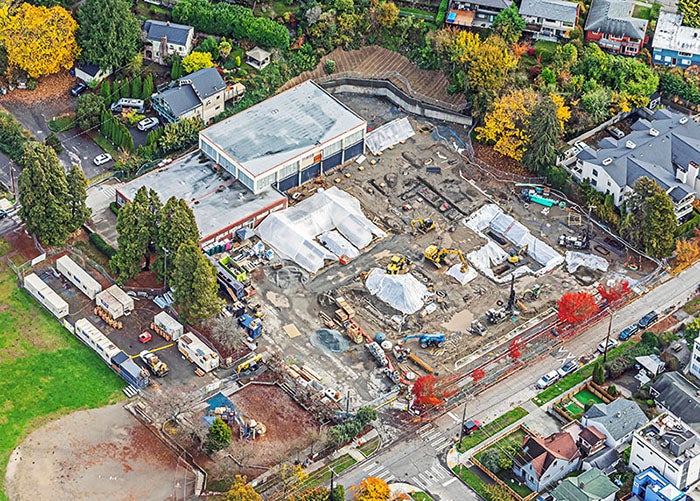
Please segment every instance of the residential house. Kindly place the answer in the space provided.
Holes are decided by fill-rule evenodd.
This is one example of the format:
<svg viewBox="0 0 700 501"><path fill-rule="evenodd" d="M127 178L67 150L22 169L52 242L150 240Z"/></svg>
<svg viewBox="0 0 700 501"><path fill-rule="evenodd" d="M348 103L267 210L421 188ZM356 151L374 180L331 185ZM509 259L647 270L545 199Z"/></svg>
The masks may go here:
<svg viewBox="0 0 700 501"><path fill-rule="evenodd" d="M686 501L686 495L662 476L652 467L648 467L634 477L632 488L632 496L631 501Z"/></svg>
<svg viewBox="0 0 700 501"><path fill-rule="evenodd" d="M584 426L578 434L577 444L585 456L593 455L604 448L606 444L606 435L593 426Z"/></svg>
<svg viewBox="0 0 700 501"><path fill-rule="evenodd" d="M575 2L560 0L522 0L519 10L520 14L526 22L526 31L533 33L534 38L548 40L557 41L563 38L569 38L570 32L577 26L580 9L579 4Z"/></svg>
<svg viewBox="0 0 700 501"><path fill-rule="evenodd" d="M445 21L446 25L466 27L490 28L491 25L498 13L511 6L511 0L451 0L450 6Z"/></svg>
<svg viewBox="0 0 700 501"><path fill-rule="evenodd" d="M686 424L670 413L665 413L658 416L646 425L635 432L632 442L629 467L636 473L641 472L648 468L652 467L667 480L677 488L682 490L700 480L700 436Z"/></svg>
<svg viewBox="0 0 700 501"><path fill-rule="evenodd" d="M151 101L154 108L166 122L176 122L184 118L198 117L206 124L224 110L225 102L232 99L241 97L245 90L242 84L227 85L216 68L204 68L179 79L174 86L153 96Z"/></svg>
<svg viewBox="0 0 700 501"><path fill-rule="evenodd" d="M690 363L689 369L689 373L695 378L700 379L700 335L694 341Z"/></svg>
<svg viewBox="0 0 700 501"><path fill-rule="evenodd" d="M588 180L596 190L613 196L615 206L620 207L630 192L635 182L642 177L653 179L668 193L673 203L677 220L682 223L692 212L692 203L700 192L700 125L687 116L664 109L656 111L648 118L640 118L632 125L630 133L620 139L606 137L593 146L579 142L575 163L566 167L578 182Z"/></svg>
<svg viewBox="0 0 700 501"><path fill-rule="evenodd" d="M246 57L245 62L251 66L259 70L263 69L270 64L271 60L271 53L268 52L256 46L256 47L245 53Z"/></svg>
<svg viewBox="0 0 700 501"><path fill-rule="evenodd" d="M687 67L693 65L700 65L700 28L693 28L682 25L684 14L663 11L659 14L652 44L653 50L653 62L669 66Z"/></svg>
<svg viewBox="0 0 700 501"><path fill-rule="evenodd" d="M174 55L177 55L183 58L191 53L193 46L195 36L193 27L174 23L152 20L148 20L144 23L142 31L145 44L144 51L144 58L162 64L166 64L166 59Z"/></svg>
<svg viewBox="0 0 700 501"><path fill-rule="evenodd" d="M612 483L604 473L595 468L584 472L576 477L570 477L563 480L556 488L551 491L551 495L554 501L614 501L616 492L620 489L616 485Z"/></svg>
<svg viewBox="0 0 700 501"><path fill-rule="evenodd" d="M584 426L592 426L606 436L606 446L617 448L625 443L629 442L634 431L648 422L647 417L635 402L623 398L619 398L607 404L603 403L593 405L589 410L584 413L581 421Z"/></svg>
<svg viewBox="0 0 700 501"><path fill-rule="evenodd" d="M590 8L584 29L586 42L594 42L604 49L617 54L636 56L647 41L646 32L648 20L633 17L635 2L620 0L592 0Z"/></svg>
<svg viewBox="0 0 700 501"><path fill-rule="evenodd" d="M94 81L98 82L112 74L112 69L103 70L96 64L87 63L79 65L74 68L75 76L86 83L89 84Z"/></svg>
<svg viewBox="0 0 700 501"><path fill-rule="evenodd" d="M594 454L586 457L582 461L581 467L583 471L585 471L596 468L608 475L616 471L616 467L621 457L615 448L606 447Z"/></svg>
<svg viewBox="0 0 700 501"><path fill-rule="evenodd" d="M545 438L529 435L524 439L522 450L514 459L513 472L524 481L528 488L534 491L540 491L579 468L581 454L571 435L566 432L557 432Z"/></svg>
<svg viewBox="0 0 700 501"><path fill-rule="evenodd" d="M698 433L700 433L700 389L678 372L668 372L661 375L650 387L650 394L655 401L658 408L669 412L678 417Z"/></svg>

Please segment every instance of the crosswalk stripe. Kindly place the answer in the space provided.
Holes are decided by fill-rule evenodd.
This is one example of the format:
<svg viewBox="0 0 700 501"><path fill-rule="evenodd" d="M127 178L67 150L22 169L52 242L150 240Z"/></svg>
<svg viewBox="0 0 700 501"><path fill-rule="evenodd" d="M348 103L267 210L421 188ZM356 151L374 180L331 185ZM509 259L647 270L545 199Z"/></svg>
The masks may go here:
<svg viewBox="0 0 700 501"><path fill-rule="evenodd" d="M421 433L425 430L432 427L432 423L428 423L417 430L419 434Z"/></svg>
<svg viewBox="0 0 700 501"><path fill-rule="evenodd" d="M447 440L445 439L447 438L443 436L445 435L439 434L436 436L435 436L428 440L428 442L432 445L441 441Z"/></svg>
<svg viewBox="0 0 700 501"><path fill-rule="evenodd" d="M434 466L432 466L431 469L435 474L438 479L441 480L447 476L441 471L441 468Z"/></svg>
<svg viewBox="0 0 700 501"><path fill-rule="evenodd" d="M422 438L426 441L430 442L437 438L441 436L441 435L440 431L434 431L429 434L424 435Z"/></svg>
<svg viewBox="0 0 700 501"><path fill-rule="evenodd" d="M388 483L396 479L396 477L392 474L391 474L383 479L384 481Z"/></svg>
<svg viewBox="0 0 700 501"><path fill-rule="evenodd" d="M455 421L459 421L460 419L452 413L450 412L446 413Z"/></svg>
<svg viewBox="0 0 700 501"><path fill-rule="evenodd" d="M448 480L442 484L440 484L444 487L446 487L458 479L455 477L454 477L449 480Z"/></svg>
<svg viewBox="0 0 700 501"><path fill-rule="evenodd" d="M432 480L429 478L427 474L426 473L425 478L423 475L425 474L422 472L417 475L423 480L423 481L426 486L428 486L432 484Z"/></svg>
<svg viewBox="0 0 700 501"><path fill-rule="evenodd" d="M384 466L380 464L370 464L363 468L364 471L371 474L372 473L376 471L378 471L384 468Z"/></svg>
<svg viewBox="0 0 700 501"><path fill-rule="evenodd" d="M423 489L425 488L425 487L422 482L415 476L411 478L411 483Z"/></svg>

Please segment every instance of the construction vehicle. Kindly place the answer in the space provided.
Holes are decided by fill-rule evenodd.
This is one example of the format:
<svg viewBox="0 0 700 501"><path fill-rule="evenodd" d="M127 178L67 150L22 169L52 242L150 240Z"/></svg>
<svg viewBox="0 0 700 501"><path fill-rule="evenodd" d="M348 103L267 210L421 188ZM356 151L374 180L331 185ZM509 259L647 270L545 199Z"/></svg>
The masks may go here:
<svg viewBox="0 0 700 501"><path fill-rule="evenodd" d="M419 339L420 344L421 348L442 347L444 343L446 338L445 334L417 334L413 335L409 335L404 338L404 343L410 339Z"/></svg>
<svg viewBox="0 0 700 501"><path fill-rule="evenodd" d="M409 349L396 344L392 349L394 356L399 363L405 362L407 358L410 353Z"/></svg>
<svg viewBox="0 0 700 501"><path fill-rule="evenodd" d="M558 245L562 247L567 248L579 249L579 250L588 248L588 238L584 235L568 236L570 235L561 235L558 240Z"/></svg>
<svg viewBox="0 0 700 501"><path fill-rule="evenodd" d="M535 284L529 289L523 291L522 295L522 299L529 301L536 300L539 296L542 289L542 284Z"/></svg>
<svg viewBox="0 0 700 501"><path fill-rule="evenodd" d="M402 255L393 255L390 260L386 267L386 273L392 275L403 274L409 271L411 262L410 259Z"/></svg>
<svg viewBox="0 0 700 501"><path fill-rule="evenodd" d="M143 350L139 355L140 359L143 361L154 376L161 377L165 376L169 371L167 364L161 361L157 355L146 350Z"/></svg>
<svg viewBox="0 0 700 501"><path fill-rule="evenodd" d="M516 264L521 261L522 257L528 250L528 245L526 245L517 250L513 249L509 252L509 257L507 258L508 262L512 264Z"/></svg>
<svg viewBox="0 0 700 501"><path fill-rule="evenodd" d="M455 249L441 248L436 245L429 245L424 252L424 257L435 264L439 268L446 264L444 261L445 257L450 254L454 254L458 255L462 264L461 272L463 273L467 271L469 267L461 250Z"/></svg>
<svg viewBox="0 0 700 501"><path fill-rule="evenodd" d="M237 367L237 373L241 374L240 373L245 371L254 370L257 368L259 362L263 361L263 355L259 353L249 358L241 363Z"/></svg>
<svg viewBox="0 0 700 501"><path fill-rule="evenodd" d="M509 317L504 307L496 309L489 309L486 313L486 318L490 324L496 325L504 321Z"/></svg>
<svg viewBox="0 0 700 501"><path fill-rule="evenodd" d="M474 319L471 323L469 330L470 333L477 335L483 336L487 332L487 328L480 321L476 319Z"/></svg>
<svg viewBox="0 0 700 501"><path fill-rule="evenodd" d="M410 222L413 236L419 231L425 234L435 229L436 226L432 219L417 218Z"/></svg>

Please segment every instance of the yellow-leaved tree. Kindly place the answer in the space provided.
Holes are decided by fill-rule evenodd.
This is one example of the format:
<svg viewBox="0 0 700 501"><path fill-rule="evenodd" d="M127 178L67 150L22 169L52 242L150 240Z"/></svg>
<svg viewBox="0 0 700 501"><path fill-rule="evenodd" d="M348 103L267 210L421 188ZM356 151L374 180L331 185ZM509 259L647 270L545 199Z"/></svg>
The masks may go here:
<svg viewBox="0 0 700 501"><path fill-rule="evenodd" d="M516 160L521 160L527 143L529 139L528 128L529 119L538 99L537 93L532 90L513 90L495 100L492 110L485 115L484 126L476 128L477 139L487 142L494 145L494 150Z"/></svg>
<svg viewBox="0 0 700 501"><path fill-rule="evenodd" d="M185 74L189 74L204 68L209 68L214 66L210 52L198 52L194 51L182 60L182 66Z"/></svg>
<svg viewBox="0 0 700 501"><path fill-rule="evenodd" d="M0 7L0 43L6 47L9 67L24 70L31 79L56 73L62 69L70 69L80 51L75 39L75 35L78 25L67 10L57 5L50 8L23 3L12 14L8 10L7 5Z"/></svg>

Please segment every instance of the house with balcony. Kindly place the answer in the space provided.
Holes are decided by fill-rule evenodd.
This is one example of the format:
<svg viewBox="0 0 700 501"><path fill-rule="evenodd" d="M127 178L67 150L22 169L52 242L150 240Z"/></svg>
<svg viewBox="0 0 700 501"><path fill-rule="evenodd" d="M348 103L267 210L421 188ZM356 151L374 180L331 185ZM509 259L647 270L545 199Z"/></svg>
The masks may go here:
<svg viewBox="0 0 700 501"><path fill-rule="evenodd" d="M653 50L652 58L654 63L673 67L678 66L684 68L694 65L700 65L700 28L693 28L683 25L684 14L661 11L658 18L652 44Z"/></svg>
<svg viewBox="0 0 700 501"><path fill-rule="evenodd" d="M595 42L603 49L616 54L636 56L647 41L646 31L648 20L633 17L634 2L619 0L593 0L588 15L584 29L586 42Z"/></svg>
<svg viewBox="0 0 700 501"><path fill-rule="evenodd" d="M194 30L192 26L154 20L148 20L143 23L142 34L144 41L144 58L156 62L161 65L166 64L166 59L175 55L182 57L189 55L192 51L195 37Z"/></svg>
<svg viewBox="0 0 700 501"><path fill-rule="evenodd" d="M515 475L523 480L527 487L536 492L541 491L579 468L581 454L571 434L564 432L558 432L544 438L533 435L527 435L524 439L521 452L514 457L513 471Z"/></svg>
<svg viewBox="0 0 700 501"><path fill-rule="evenodd" d="M620 207L630 193L635 182L642 177L653 179L666 191L673 202L678 223L684 222L692 213L692 202L700 193L700 124L686 116L663 108L647 118L639 118L631 127L631 131L622 138L606 137L595 144L577 143L576 161L565 167L578 182L588 181L596 190L613 196L615 206Z"/></svg>
<svg viewBox="0 0 700 501"><path fill-rule="evenodd" d="M579 3L561 0L522 0L519 10L520 14L526 22L526 31L531 32L534 38L545 40L558 41L561 39L568 39L571 31L577 26L580 9Z"/></svg>
<svg viewBox="0 0 700 501"><path fill-rule="evenodd" d="M683 490L700 480L700 436L686 424L671 413L665 413L658 416L646 425L635 432L632 442L629 465L633 472L639 473L651 467L678 489Z"/></svg>
<svg viewBox="0 0 700 501"><path fill-rule="evenodd" d="M498 14L511 5L511 0L451 0L450 6L446 17L445 24L449 26L456 26L468 28L476 27L479 28L490 28L493 21Z"/></svg>
<svg viewBox="0 0 700 501"><path fill-rule="evenodd" d="M700 337L697 337L694 341L690 363L689 372L692 376L700 380ZM700 416L698 418L700 421Z"/></svg>

